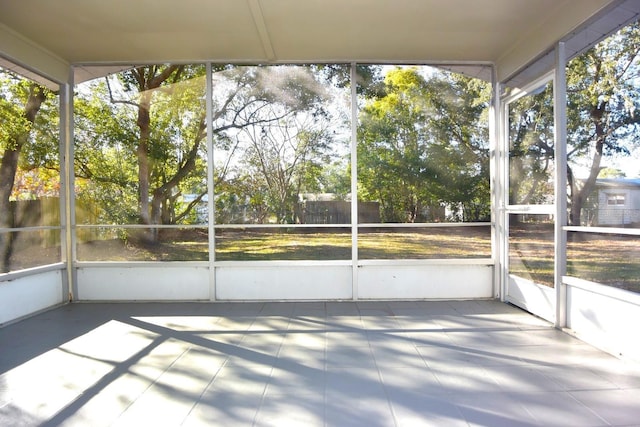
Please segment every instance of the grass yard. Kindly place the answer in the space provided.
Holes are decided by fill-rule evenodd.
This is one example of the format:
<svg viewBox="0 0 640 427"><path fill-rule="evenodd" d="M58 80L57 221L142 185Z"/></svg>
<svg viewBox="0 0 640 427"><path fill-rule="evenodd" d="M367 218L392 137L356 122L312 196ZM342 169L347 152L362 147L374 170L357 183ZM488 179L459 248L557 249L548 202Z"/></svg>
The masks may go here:
<svg viewBox="0 0 640 427"><path fill-rule="evenodd" d="M486 227L457 227L418 229L365 229L358 236L359 259L425 259L448 258L491 258L489 226ZM288 231L229 231L219 232L216 237L216 260L224 261L231 260L241 261L250 260L351 260L351 233L345 230L338 232L329 229L310 231L306 229L293 229Z"/></svg>
<svg viewBox="0 0 640 427"><path fill-rule="evenodd" d="M567 264L568 275L595 282L640 293L640 238L633 236L591 233L569 232L568 237ZM553 224L522 224L511 228L510 239L510 273L529 279L541 284L553 287L554 255Z"/></svg>
<svg viewBox="0 0 640 427"><path fill-rule="evenodd" d="M300 232L288 232L284 230L271 230L266 231L232 230L219 231L216 235L216 260L223 261L279 260L351 260L351 234L345 231L337 232L333 231L317 232L311 232L304 230Z"/></svg>
<svg viewBox="0 0 640 427"><path fill-rule="evenodd" d="M576 277L640 293L640 238L633 236L571 232L569 236L568 249L568 274Z"/></svg>
<svg viewBox="0 0 640 427"><path fill-rule="evenodd" d="M512 224L510 227L509 242L509 273L525 278L544 285L553 287L554 283L554 228L553 224L543 223L521 223L516 225Z"/></svg>
<svg viewBox="0 0 640 427"><path fill-rule="evenodd" d="M491 258L491 239L489 226L477 226L463 227L443 227L410 229L404 228L395 229L389 228L363 229L358 237L359 259L418 259Z"/></svg>
<svg viewBox="0 0 640 427"><path fill-rule="evenodd" d="M351 260L351 236L349 228L329 229L291 229L248 229L218 230L216 237L216 261L293 260ZM361 229L358 239L358 259L418 259L491 258L489 226L474 227L396 228L385 227ZM629 236L570 232L568 242L568 274L576 277L640 293L640 238ZM209 247L206 229L169 230L162 229L157 242L150 244L136 238L95 240L78 244L77 252L79 261L208 261ZM554 248L552 224L525 224L511 227L509 245L510 273L553 287ZM60 246L39 244L25 240L29 235L21 233L11 259L12 270L54 263L59 260Z"/></svg>

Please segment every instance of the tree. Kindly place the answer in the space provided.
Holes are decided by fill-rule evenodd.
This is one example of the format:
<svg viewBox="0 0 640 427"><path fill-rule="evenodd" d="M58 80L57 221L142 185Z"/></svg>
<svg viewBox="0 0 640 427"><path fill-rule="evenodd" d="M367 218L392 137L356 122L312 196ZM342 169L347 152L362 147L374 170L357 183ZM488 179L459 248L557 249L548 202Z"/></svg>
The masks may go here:
<svg viewBox="0 0 640 427"><path fill-rule="evenodd" d="M138 67L125 71L98 83L92 82L89 89L82 87L76 100L76 171L83 184L81 198L100 204L104 222L118 223L137 222L150 225L179 223L187 219L198 201L183 205L179 200L185 190L196 191L200 199L206 192L206 168L204 84L204 67L172 64ZM157 233L152 232L144 237L155 240ZM135 197L135 204L131 203L131 197Z"/></svg>
<svg viewBox="0 0 640 427"><path fill-rule="evenodd" d="M410 222L443 219L435 213L444 205L463 208L465 219L478 219L471 211L484 218L489 209L488 174L488 130L484 113L488 104L488 91L485 85L462 76L438 72L425 76L416 68L398 68L387 73L385 80L384 94L370 99L362 110L359 129L358 162L359 193L363 200L379 201L381 208L381 217L384 222ZM479 202L483 207L471 208Z"/></svg>
<svg viewBox="0 0 640 427"><path fill-rule="evenodd" d="M242 164L262 178L264 184L266 200L270 211L275 213L277 224L296 223L296 209L301 189L311 186L319 179L321 169L326 159L326 152L329 145L326 129L317 126L318 120L307 114L298 114L292 113L277 121L273 121L260 127L252 126L244 129L249 145L245 151ZM274 117L284 115L271 107L269 114Z"/></svg>
<svg viewBox="0 0 640 427"><path fill-rule="evenodd" d="M74 101L74 131L75 137L74 166L76 193L76 218L79 223L92 224L126 224L138 221L137 172L135 153L136 129L133 108L123 103L110 103L106 80L98 80L81 85Z"/></svg>
<svg viewBox="0 0 640 427"><path fill-rule="evenodd" d="M48 90L34 82L22 79L10 73L4 72L0 80L0 114L3 124L0 133L0 228L13 228L15 225L10 203L20 162L24 163L27 169L30 161L34 164L43 157L43 153L52 147L48 144L42 142L40 150L34 142L36 132L38 114L49 96ZM0 233L0 272L9 272L13 245L12 232ZM28 152L28 156L23 155Z"/></svg>
<svg viewBox="0 0 640 427"><path fill-rule="evenodd" d="M553 196L552 175L554 171L554 161L555 157L553 99L553 85L547 84L538 92L518 99L509 105L509 204L538 204L553 203Z"/></svg>
<svg viewBox="0 0 640 427"><path fill-rule="evenodd" d="M606 167L608 168L602 168L599 173L598 178L625 178L625 172L619 169L614 168L610 168Z"/></svg>
<svg viewBox="0 0 640 427"><path fill-rule="evenodd" d="M330 162L332 144L340 137L332 133L339 124L339 112L333 111L332 76L328 68L317 66L285 66L281 67L258 67L242 68L237 71L252 76L251 90L239 92L229 106L237 123L245 124L215 133L216 144L216 222L230 219L241 222L263 223L273 221L277 223L297 223L297 207L300 193L314 191L320 188L325 165ZM228 123L233 119L228 114L221 117L216 129L222 129L224 123Z"/></svg>
<svg viewBox="0 0 640 427"><path fill-rule="evenodd" d="M140 222L144 224L159 224L175 220L172 209L175 203L178 186L196 169L205 135L205 110L201 99L203 92L203 67L170 64L159 66L138 67L121 74L126 89L134 88L138 95L137 101L127 101L135 106L137 110L136 124L139 130L136 151L138 171L138 211ZM193 111L199 107L199 112Z"/></svg>
<svg viewBox="0 0 640 427"><path fill-rule="evenodd" d="M638 147L639 141L633 136L638 130L639 117L636 113L640 107L640 88L638 84L638 54L640 50L640 24L636 22L625 27L615 34L604 40L570 62L567 69L568 103L567 117L568 121L568 160L586 159L588 173L586 178L580 182L576 179L572 168L568 167L568 176L570 208L569 222L573 225L580 225L582 207L590 193L594 190L597 177L600 173L603 157L615 154L629 154L631 147Z"/></svg>
<svg viewBox="0 0 640 427"><path fill-rule="evenodd" d="M191 213L207 193L206 165L206 109L204 103L204 67L167 64L132 68L99 83L93 82L91 90L81 89L76 103L77 119L76 169L79 177L85 178L83 190L95 200L105 204L103 211L115 223L136 221L143 224L176 224L196 217ZM324 98L323 90L314 76L320 72L311 67L262 67L220 66L213 70L213 140L215 151L214 183L217 197L220 189L229 188L227 181L240 182L239 165L249 165L251 141L255 150L268 136L278 143L307 140L319 141L313 134L320 128L298 129L295 134L285 135L285 122L301 124L301 112L320 123L320 103ZM298 177L299 185L310 176L312 168L306 157L308 152L299 152L297 164L304 164L304 174ZM107 200L114 193L121 194L122 206L114 209L114 201ZM254 168L253 173L268 174L271 170ZM187 193L191 201L186 205L179 200ZM238 203L240 198L233 196L226 201ZM131 194L135 194L135 208L130 202Z"/></svg>

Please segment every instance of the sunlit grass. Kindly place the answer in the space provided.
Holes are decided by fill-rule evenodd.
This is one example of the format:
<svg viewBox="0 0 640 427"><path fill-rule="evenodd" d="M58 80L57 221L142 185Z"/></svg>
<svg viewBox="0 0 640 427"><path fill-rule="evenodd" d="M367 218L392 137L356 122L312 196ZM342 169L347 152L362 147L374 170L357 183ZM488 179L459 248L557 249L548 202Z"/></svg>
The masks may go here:
<svg viewBox="0 0 640 427"><path fill-rule="evenodd" d="M640 293L640 239L632 236L602 235L587 233L568 233L567 275ZM510 235L510 273L547 286L554 286L554 244L552 227L529 227L525 226L521 229L514 229Z"/></svg>
<svg viewBox="0 0 640 427"><path fill-rule="evenodd" d="M217 232L215 260L220 261L317 260L350 260L352 237L346 229L303 230L297 229L271 230L226 230ZM488 227L455 227L404 229L381 228L379 229L362 229L358 236L358 258L362 260L371 259L466 259L491 257L490 233ZM606 235L569 234L568 275L629 290L640 292L640 241L637 237ZM85 261L205 261L210 258L206 233L189 235L177 233L155 243L143 245L116 239L81 244L78 251L79 259ZM527 226L520 230L514 227L510 236L510 273L553 287L554 269L554 245L552 228Z"/></svg>
<svg viewBox="0 0 640 427"><path fill-rule="evenodd" d="M444 229L426 229L421 231L401 232L392 231L363 233L358 236L359 259L436 259L441 258L445 259L458 258L491 258L491 246L489 230L483 227L463 227L459 229L448 228Z"/></svg>
<svg viewBox="0 0 640 427"><path fill-rule="evenodd" d="M606 235L579 233L570 233L568 248L568 273L573 276L587 280L637 292L640 292L640 239L635 236L628 236Z"/></svg>
<svg viewBox="0 0 640 427"><path fill-rule="evenodd" d="M216 237L216 260L224 261L233 260L243 261L250 260L346 260L351 258L351 235L347 233L337 233L333 232L319 233L254 232L226 232Z"/></svg>
<svg viewBox="0 0 640 427"><path fill-rule="evenodd" d="M511 228L509 236L509 273L525 278L537 283L552 287L554 286L554 233L553 224L521 224Z"/></svg>

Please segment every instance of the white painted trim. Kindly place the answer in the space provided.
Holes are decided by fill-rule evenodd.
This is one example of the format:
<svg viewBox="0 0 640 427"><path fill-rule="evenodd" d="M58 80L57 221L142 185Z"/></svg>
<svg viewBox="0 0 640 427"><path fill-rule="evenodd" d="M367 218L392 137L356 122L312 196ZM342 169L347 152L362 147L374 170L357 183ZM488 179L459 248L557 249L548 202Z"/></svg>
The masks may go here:
<svg viewBox="0 0 640 427"><path fill-rule="evenodd" d="M358 174L357 147L358 143L357 134L358 117L357 88L357 74L356 63L350 63L350 89L351 111L351 124L350 162L351 168L350 185L352 197L351 198L351 258L352 262L351 281L351 293L354 300L358 299L359 293L358 289L359 283L359 277L357 269L358 259L359 255L358 250L358 225L359 221L358 198Z"/></svg>
<svg viewBox="0 0 640 427"><path fill-rule="evenodd" d="M640 236L640 228L630 228L608 227L597 227L575 226L566 226L563 230L570 232L582 232L586 233L607 234L612 234L629 235Z"/></svg>
<svg viewBox="0 0 640 427"><path fill-rule="evenodd" d="M275 266L267 264L248 266L237 262L234 266L216 267L217 300L251 301L258 300L345 300L353 298L351 281L352 273L352 267L349 262L342 266L310 265L299 264L284 266Z"/></svg>
<svg viewBox="0 0 640 427"><path fill-rule="evenodd" d="M327 267L336 266L351 266L352 262L349 260L330 260L326 261L306 260L276 260L270 261L267 260L263 261L217 261L215 264L216 267L231 267L235 268L240 267L280 267L284 268L294 266L312 267L323 266Z"/></svg>
<svg viewBox="0 0 640 427"><path fill-rule="evenodd" d="M449 259L369 259L371 260L363 259L359 260L358 265L361 266L413 266L436 265L483 265L490 266L494 265L494 261L490 258L453 258Z"/></svg>
<svg viewBox="0 0 640 427"><path fill-rule="evenodd" d="M209 265L209 301L215 301L216 295L215 266L214 268L215 258L216 234L215 225L215 179L214 175L215 159L215 149L213 141L213 124L211 119L213 116L213 74L212 65L209 61L206 65L206 84L205 88L206 108L206 135L207 157L207 183L208 235Z"/></svg>
<svg viewBox="0 0 640 427"><path fill-rule="evenodd" d="M0 287L3 286L3 283L15 280L22 278L40 274L52 271L64 270L65 266L62 262L58 263L38 266L30 268L19 270L9 272L0 274Z"/></svg>
<svg viewBox="0 0 640 427"><path fill-rule="evenodd" d="M490 226L492 222L440 222L436 223L364 223L358 224L358 227L363 228L439 228L462 227L477 227Z"/></svg>
<svg viewBox="0 0 640 427"><path fill-rule="evenodd" d="M41 46L5 25L0 22L0 49L2 56L14 63L51 80L56 83L61 84L67 82L70 64L59 56Z"/></svg>
<svg viewBox="0 0 640 427"><path fill-rule="evenodd" d="M640 322L640 295L631 292L570 277L562 278L567 284L567 326L576 337L615 356L634 361L640 363L640 341L632 338L638 335L637 329Z"/></svg>
<svg viewBox="0 0 640 427"><path fill-rule="evenodd" d="M160 268L193 267L197 268L208 267L209 263L206 261L79 261L75 263L75 268L124 268L128 267L143 268Z"/></svg>
<svg viewBox="0 0 640 427"><path fill-rule="evenodd" d="M566 274L567 264L567 233L563 227L567 225L567 129L567 108L566 55L564 42L559 42L556 47L554 88L554 157L561 160L555 162L554 190L555 204L556 209L554 215L554 286L556 290L556 302L555 327L562 328L566 327L566 289L562 284L562 277Z"/></svg>
<svg viewBox="0 0 640 427"><path fill-rule="evenodd" d="M493 297L493 269L491 264L462 265L452 268L451 264L439 263L416 265L407 264L383 265L361 265L358 269L360 284L360 299L398 300L402 299L484 299Z"/></svg>
<svg viewBox="0 0 640 427"><path fill-rule="evenodd" d="M570 276L562 276L562 282L568 286L581 289L590 292L595 293L610 298L616 299L627 303L634 304L640 307L640 294L622 289L617 288Z"/></svg>
<svg viewBox="0 0 640 427"><path fill-rule="evenodd" d="M555 289L542 285L536 283L532 281L510 274L508 278L506 301L527 310L533 314L551 322L555 322L556 304Z"/></svg>
<svg viewBox="0 0 640 427"><path fill-rule="evenodd" d="M46 271L41 270L37 273L32 272L29 276L16 277L9 281L0 283L0 325L14 321L61 304L66 302L62 297L62 282L63 270L59 269Z"/></svg>
<svg viewBox="0 0 640 427"><path fill-rule="evenodd" d="M78 267L77 272L78 291L76 299L82 301L209 301L209 270L207 265L201 267L172 264L161 268L154 268L147 265L129 265L125 267L104 266Z"/></svg>

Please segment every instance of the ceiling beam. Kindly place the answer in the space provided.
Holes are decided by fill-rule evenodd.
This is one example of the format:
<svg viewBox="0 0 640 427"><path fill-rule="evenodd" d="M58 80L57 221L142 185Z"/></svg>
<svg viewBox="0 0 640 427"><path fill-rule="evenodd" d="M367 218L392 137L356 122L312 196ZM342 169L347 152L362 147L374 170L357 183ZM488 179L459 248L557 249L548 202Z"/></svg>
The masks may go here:
<svg viewBox="0 0 640 427"><path fill-rule="evenodd" d="M595 16L608 8L616 0L584 0L580 2L561 1L557 3L554 10L550 11L546 20L522 34L509 51L501 56L496 62L499 81L505 81L521 69L523 64L529 64L548 50L553 48L557 42L561 40L569 33L575 30Z"/></svg>
<svg viewBox="0 0 640 427"><path fill-rule="evenodd" d="M265 56L268 61L275 61L276 57L268 30L265 22L260 0L248 0L248 4L252 14L255 25L261 41Z"/></svg>
<svg viewBox="0 0 640 427"><path fill-rule="evenodd" d="M58 56L25 37L3 24L0 24L0 51L3 57L18 65L23 66L26 72L32 72L58 83L63 83L67 82L69 76L70 64Z"/></svg>

